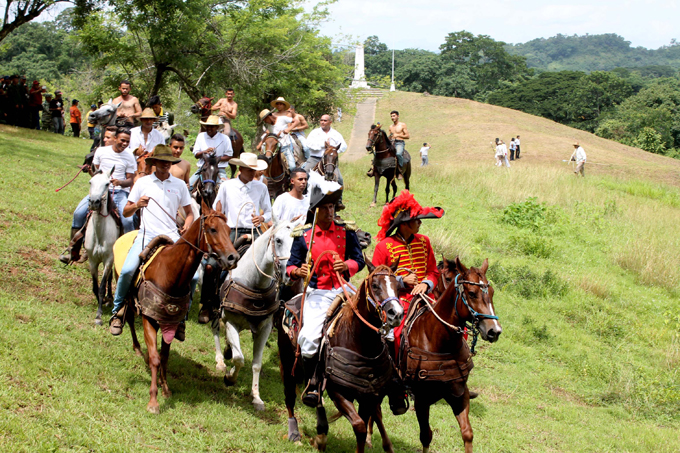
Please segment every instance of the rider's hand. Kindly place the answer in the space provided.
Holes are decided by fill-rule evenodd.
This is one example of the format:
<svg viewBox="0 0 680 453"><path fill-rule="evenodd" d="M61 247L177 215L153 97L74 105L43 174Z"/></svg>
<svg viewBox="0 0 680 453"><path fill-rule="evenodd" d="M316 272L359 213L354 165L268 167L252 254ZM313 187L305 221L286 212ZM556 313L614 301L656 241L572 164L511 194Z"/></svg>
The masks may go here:
<svg viewBox="0 0 680 453"><path fill-rule="evenodd" d="M301 265L301 267L294 270L294 277L301 278L305 278L308 276L309 272L309 267L306 263Z"/></svg>
<svg viewBox="0 0 680 453"><path fill-rule="evenodd" d="M333 269L334 271L342 273L349 270L349 268L347 264L342 260L341 260L339 256L336 256L336 258L333 264Z"/></svg>
<svg viewBox="0 0 680 453"><path fill-rule="evenodd" d="M256 227L259 227L264 221L264 217L262 216L256 216L255 214L251 214L252 218L253 225Z"/></svg>
<svg viewBox="0 0 680 453"><path fill-rule="evenodd" d="M429 287L426 283L420 283L415 286L411 292L412 295L424 294L428 291Z"/></svg>
<svg viewBox="0 0 680 453"><path fill-rule="evenodd" d="M120 112L122 113L118 113L117 116L119 118L126 118L127 116L128 115L124 112Z"/></svg>
<svg viewBox="0 0 680 453"><path fill-rule="evenodd" d="M410 273L406 276L401 278L403 281L405 285L412 286L412 287L417 285L418 283L417 275L414 273Z"/></svg>
<svg viewBox="0 0 680 453"><path fill-rule="evenodd" d="M142 196L136 204L136 206L138 209L142 208L147 207L149 203L150 197L146 196Z"/></svg>

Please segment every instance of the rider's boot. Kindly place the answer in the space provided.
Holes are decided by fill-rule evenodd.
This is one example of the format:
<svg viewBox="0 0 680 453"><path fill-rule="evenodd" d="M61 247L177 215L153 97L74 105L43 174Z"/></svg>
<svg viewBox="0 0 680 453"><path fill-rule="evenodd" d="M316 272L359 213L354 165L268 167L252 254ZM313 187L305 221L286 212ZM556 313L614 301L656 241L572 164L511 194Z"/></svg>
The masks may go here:
<svg viewBox="0 0 680 453"><path fill-rule="evenodd" d="M372 166L368 169L370 170L365 174L369 177L373 177L374 175L374 166Z"/></svg>
<svg viewBox="0 0 680 453"><path fill-rule="evenodd" d="M338 212L343 210L347 208L346 207L342 201L343 200L340 200L336 202L336 204L335 211Z"/></svg>
<svg viewBox="0 0 680 453"><path fill-rule="evenodd" d="M175 333L175 337L174 338L181 342L185 341L186 329L185 321L183 320L179 324Z"/></svg>
<svg viewBox="0 0 680 453"><path fill-rule="evenodd" d="M389 401L389 405L391 410L395 416L402 415L407 412L409 406L408 403L408 396L404 385L399 375L395 366L392 371L392 376L387 385L387 389ZM396 354L393 341L388 341L387 343L388 351L392 359L392 363L396 365Z"/></svg>
<svg viewBox="0 0 680 453"><path fill-rule="evenodd" d="M316 370L319 362L318 354L310 358L303 358L303 364L305 379L307 386L303 392L302 401L306 406L314 408L318 406L320 402L320 395L318 387L318 382Z"/></svg>
<svg viewBox="0 0 680 453"><path fill-rule="evenodd" d="M121 335L125 321L125 314L127 309L127 305L123 305L119 311L111 317L110 322L110 333L115 336Z"/></svg>
<svg viewBox="0 0 680 453"><path fill-rule="evenodd" d="M79 230L79 228L73 228L72 226L70 234L70 243L67 249L59 256L59 260L63 263L68 265L71 261L71 253L72 247L71 243L75 235Z"/></svg>
<svg viewBox="0 0 680 453"><path fill-rule="evenodd" d="M398 163L398 161L396 165L396 170L397 178L398 180L402 180L402 170Z"/></svg>

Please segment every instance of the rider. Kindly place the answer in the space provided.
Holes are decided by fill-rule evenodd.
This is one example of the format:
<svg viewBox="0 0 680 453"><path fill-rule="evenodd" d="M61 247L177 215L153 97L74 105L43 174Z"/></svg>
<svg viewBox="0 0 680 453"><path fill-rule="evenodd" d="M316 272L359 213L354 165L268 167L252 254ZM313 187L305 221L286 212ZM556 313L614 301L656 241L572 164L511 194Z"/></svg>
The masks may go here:
<svg viewBox="0 0 680 453"><path fill-rule="evenodd" d="M307 144L311 152L309 157L302 167L310 173L322 159L327 144L334 146L340 145L338 151L338 155L343 153L347 150L347 145L343 137L338 131L331 127L332 120L330 115L326 114L319 119L320 126L312 131L307 139ZM338 183L343 186L344 183L343 176L338 165L337 169L338 177ZM337 208L343 211L344 205L340 199Z"/></svg>
<svg viewBox="0 0 680 453"><path fill-rule="evenodd" d="M127 80L122 80L119 85L120 96L116 97L112 102L112 104L121 103L117 110L117 118L116 125L121 126L134 127L135 123L135 119L142 115L142 109L137 97L130 95L131 83Z"/></svg>
<svg viewBox="0 0 680 453"><path fill-rule="evenodd" d="M235 92L233 88L227 88L225 94L226 97L218 100L211 108L212 111L218 110L217 114L224 126L224 134L230 137L231 141L235 142L237 138L235 133L231 125L231 121L235 119L237 115L238 104L233 100Z"/></svg>
<svg viewBox="0 0 680 453"><path fill-rule="evenodd" d="M152 108L145 108L140 117L142 125L131 129L129 149L133 154L133 155L140 156L147 152L152 153L155 147L160 144L165 144L165 140L161 132L153 128L153 124L158 119Z"/></svg>
<svg viewBox="0 0 680 453"><path fill-rule="evenodd" d="M291 105L289 110L297 124L292 130L292 136L294 140L297 139L299 145L302 149L305 159L308 159L310 155L310 150L307 144L306 136L304 131L309 128L309 126L304 116L296 112L295 106Z"/></svg>
<svg viewBox="0 0 680 453"><path fill-rule="evenodd" d="M123 228L126 233L135 229L132 219L122 218L122 212L128 198L128 194L133 183L133 179L137 166L134 156L127 149L131 134L127 128L118 128L114 134L107 129L103 142L110 145L98 148L93 159L93 164L95 168L104 172L108 172L115 167L111 179L114 202L121 217ZM80 201L74 212L71 233L71 242L68 248L59 258L63 263L68 264L73 261L78 261L80 257L80 251L85 233L86 221L89 208L89 194ZM110 135L114 135L113 140Z"/></svg>
<svg viewBox="0 0 680 453"><path fill-rule="evenodd" d="M398 165L398 179L401 179L402 168L404 164L403 159L403 155L405 148L405 140L409 139L410 135L408 131L405 123L399 121L399 111L394 110L389 114L393 123L389 128L390 138L393 142L395 148Z"/></svg>
<svg viewBox="0 0 680 453"><path fill-rule="evenodd" d="M293 114L289 111L290 107L290 103L286 101L283 97L278 97L269 104L277 110L270 114L274 117L275 122L270 132L278 136L282 154L285 156L290 171L297 166L293 151L293 146L292 139L289 134L298 126L298 124Z"/></svg>
<svg viewBox="0 0 680 453"><path fill-rule="evenodd" d="M300 167L296 167L291 172L290 177L291 191L279 195L274 202L272 209L274 218L280 221L285 220L290 221L295 218L306 214L309 208L309 197L307 193L308 179L308 175L306 171Z"/></svg>
<svg viewBox="0 0 680 453"><path fill-rule="evenodd" d="M200 120L199 123L205 128L205 132L200 132L194 144L193 153L198 159L197 165L199 170L190 178L190 188L193 188L200 175L201 169L205 162L204 157L208 157L213 156L218 158L219 175L221 182L228 181L226 170L228 162L233 157L233 149L231 141L223 134L218 131L220 125L220 121L218 117L214 115L210 115L205 122Z"/></svg>
<svg viewBox="0 0 680 453"><path fill-rule="evenodd" d="M335 207L342 194L342 187L331 182L332 189L324 191L319 186L313 188L311 195L307 221L311 223L316 210L316 225L314 229L308 227L302 235L294 239L286 272L292 280L306 279L311 271L311 265L319 260L317 269L309 281L310 290L306 296L303 311L302 326L298 336L298 343L300 347L307 386L302 399L304 404L314 408L320 403L320 395L316 378L316 372L319 361L319 346L326 313L336 296L342 292L341 282L336 278L336 273L340 273L347 280L365 267L364 260L356 233L346 225L335 219ZM311 251L311 263L306 260L312 236ZM325 250L338 251L319 258Z"/></svg>
<svg viewBox="0 0 680 453"><path fill-rule="evenodd" d="M157 94L149 98L148 106L153 110L156 116L156 120L153 124L154 129L163 123L167 121L168 125L174 125L174 114L169 112L164 111L160 98Z"/></svg>
<svg viewBox="0 0 680 453"><path fill-rule="evenodd" d="M111 335L120 335L124 324L125 316L124 301L140 262L139 255L152 239L160 235L166 235L175 243L190 226L194 220L191 208L191 198L185 183L170 174L171 165L179 163L181 159L173 157L171 150L165 145L157 145L153 155L146 158L148 167L155 166L155 171L150 175L140 178L133 187L123 212L124 217L131 218L137 210L144 208L139 232L126 258L117 283L110 324ZM178 233L176 222L176 216L180 205L185 212L186 220L182 230ZM175 336L180 342L184 340L184 325L182 321L177 330ZM192 281L192 291L197 280L197 274Z"/></svg>
<svg viewBox="0 0 680 453"><path fill-rule="evenodd" d="M185 137L181 134L176 133L171 137L169 145L172 151L173 157L181 159L179 163L171 167L170 171L173 176L183 181L189 186L189 179L191 175L191 164L186 160L181 158L181 156L185 147Z"/></svg>

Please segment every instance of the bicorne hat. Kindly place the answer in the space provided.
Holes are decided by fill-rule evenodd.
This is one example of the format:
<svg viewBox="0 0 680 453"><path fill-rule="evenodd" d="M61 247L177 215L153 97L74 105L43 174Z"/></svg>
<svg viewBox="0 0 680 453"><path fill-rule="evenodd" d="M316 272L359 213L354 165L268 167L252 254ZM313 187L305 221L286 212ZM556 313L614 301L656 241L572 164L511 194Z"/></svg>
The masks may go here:
<svg viewBox="0 0 680 453"><path fill-rule="evenodd" d="M315 210L319 207L329 203L336 203L342 198L343 187L339 184L337 182L324 180L320 185L314 185L310 191L310 203L306 223L310 223L313 221Z"/></svg>
<svg viewBox="0 0 680 453"><path fill-rule="evenodd" d="M441 218L444 214L444 210L439 207L422 207L408 190L404 190L400 195L395 198L387 205L383 209L382 215L378 221L378 225L381 229L376 238L378 242L392 234L399 225L416 219L422 219Z"/></svg>

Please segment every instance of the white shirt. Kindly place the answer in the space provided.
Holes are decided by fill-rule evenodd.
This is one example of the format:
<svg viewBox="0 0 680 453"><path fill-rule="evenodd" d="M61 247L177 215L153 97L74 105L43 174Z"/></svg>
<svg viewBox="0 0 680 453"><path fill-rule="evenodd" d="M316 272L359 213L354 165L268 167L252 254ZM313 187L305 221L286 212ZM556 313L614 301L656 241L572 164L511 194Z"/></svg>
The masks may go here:
<svg viewBox="0 0 680 453"><path fill-rule="evenodd" d="M425 146L421 148L420 151L421 156L428 156L428 152L430 148Z"/></svg>
<svg viewBox="0 0 680 453"><path fill-rule="evenodd" d="M304 195L302 199L298 199L292 196L289 191L277 197L273 205L272 210L274 216L278 221L285 220L289 221L300 215L306 215L310 205L309 194Z"/></svg>
<svg viewBox="0 0 680 453"><path fill-rule="evenodd" d="M214 156L219 158L223 156L233 156L233 149L230 138L219 132L212 137L207 134L207 131L199 134L194 145L193 154L195 155L212 147ZM228 161L221 161L217 164L219 168L224 168L228 166ZM197 163L199 170L205 162L201 156Z"/></svg>
<svg viewBox="0 0 680 453"><path fill-rule="evenodd" d="M126 149L119 153L115 152L112 146L99 147L96 151L93 160L93 165L98 165L102 172L107 173L113 168L112 179L127 180L126 173L134 174L137 169L137 165L136 160L130 151ZM123 188L120 186L114 186L114 189L122 189L123 191L130 192L130 187Z"/></svg>
<svg viewBox="0 0 680 453"><path fill-rule="evenodd" d="M142 133L141 126L130 129L130 142L128 148L129 151L133 153L140 145L143 146L144 150L151 153L154 149L156 145L165 144L165 140L162 134L157 130L152 128L151 132L147 136L147 141L144 140L144 134Z"/></svg>
<svg viewBox="0 0 680 453"><path fill-rule="evenodd" d="M586 161L586 154L584 150L580 145L576 150L574 154L574 157L577 163Z"/></svg>
<svg viewBox="0 0 680 453"><path fill-rule="evenodd" d="M518 148L520 145L520 140L519 138L515 138L515 143Z"/></svg>
<svg viewBox="0 0 680 453"><path fill-rule="evenodd" d="M271 220L272 207L267 187L264 183L254 180L245 185L238 176L221 184L212 209L216 209L218 201L222 206L222 211L227 217L227 223L230 228L245 228L249 229L253 227L252 218L253 213L264 216L265 222Z"/></svg>
<svg viewBox="0 0 680 453"><path fill-rule="evenodd" d="M506 156L508 153L507 147L504 143L500 143L500 144L496 146L496 152L495 156Z"/></svg>
<svg viewBox="0 0 680 453"><path fill-rule="evenodd" d="M517 145L515 141L511 141L510 144L510 148L511 150L515 150Z"/></svg>
<svg viewBox="0 0 680 453"><path fill-rule="evenodd" d="M142 209L139 236L144 238L144 247L152 239L160 234L167 235L175 242L180 238L175 221L179 207L190 206L191 198L185 182L171 175L165 180L161 182L154 173L140 179L135 183L127 201L135 203L144 195L152 198L146 208ZM158 204L162 206L162 211Z"/></svg>
<svg viewBox="0 0 680 453"><path fill-rule="evenodd" d="M291 144L290 138L289 134L283 134L279 136L280 132L285 130L293 121L292 117L286 116L277 116L275 124L267 124L267 128L270 134L275 135L279 137L279 141L282 146L287 146Z"/></svg>
<svg viewBox="0 0 680 453"><path fill-rule="evenodd" d="M312 131L307 138L307 144L311 151L310 155L313 157L321 158L325 150L325 144L327 140L333 146L341 145L338 151L339 154L345 152L347 148L347 145L344 139L340 133L331 127L328 132L322 131L324 130L320 127Z"/></svg>

